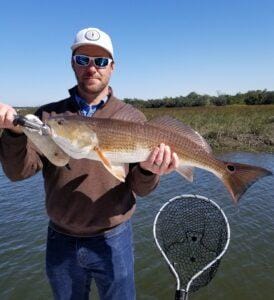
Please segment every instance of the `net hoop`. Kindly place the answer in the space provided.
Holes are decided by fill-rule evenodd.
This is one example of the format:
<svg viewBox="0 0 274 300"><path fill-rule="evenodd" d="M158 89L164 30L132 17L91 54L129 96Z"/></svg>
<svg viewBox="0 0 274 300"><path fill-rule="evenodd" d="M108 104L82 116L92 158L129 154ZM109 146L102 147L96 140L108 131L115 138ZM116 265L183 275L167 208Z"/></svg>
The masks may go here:
<svg viewBox="0 0 274 300"><path fill-rule="evenodd" d="M177 196L169 200L163 205L162 206L158 212L154 220L153 227L153 234L155 242L166 262L167 263L176 279L177 283L177 290L181 290L185 292L186 293L188 293L190 287L193 281L198 277L205 271L213 265L216 261L220 260L227 250L228 247L230 242L230 228L227 217L226 216L220 206L213 201L203 196L191 194L186 194L178 196ZM167 256L163 250L162 249L157 239L156 228L157 221L159 216L166 206L170 204L172 202L179 199L183 199L184 198L195 198L209 202L213 205L221 212L226 224L227 228L227 240L223 250L213 261L208 264L194 275L192 277L188 283L186 289L182 289L180 285L180 278L174 267L170 262Z"/></svg>

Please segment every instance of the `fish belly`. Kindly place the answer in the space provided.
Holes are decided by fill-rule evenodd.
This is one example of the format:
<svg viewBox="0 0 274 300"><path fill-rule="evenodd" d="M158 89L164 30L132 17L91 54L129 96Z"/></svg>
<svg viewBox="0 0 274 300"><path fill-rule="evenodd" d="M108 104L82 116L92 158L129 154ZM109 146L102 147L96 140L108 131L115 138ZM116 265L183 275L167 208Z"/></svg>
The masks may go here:
<svg viewBox="0 0 274 300"><path fill-rule="evenodd" d="M145 161L148 157L150 153L150 149L139 148L141 149L123 150L119 150L115 149L111 151L102 149L100 149L104 155L108 158L109 161L117 163L131 163ZM71 157L75 159L80 159L84 158L92 160L97 160L97 161L101 160L97 154L92 148L91 146L82 147L80 148L76 143L75 145L64 138L57 136L52 136L54 142L66 153Z"/></svg>
<svg viewBox="0 0 274 300"><path fill-rule="evenodd" d="M104 152L104 153L108 159L112 162L123 163L132 163L144 161L147 159L150 153L150 150L148 149L142 149L138 150L121 152L112 152L108 151Z"/></svg>

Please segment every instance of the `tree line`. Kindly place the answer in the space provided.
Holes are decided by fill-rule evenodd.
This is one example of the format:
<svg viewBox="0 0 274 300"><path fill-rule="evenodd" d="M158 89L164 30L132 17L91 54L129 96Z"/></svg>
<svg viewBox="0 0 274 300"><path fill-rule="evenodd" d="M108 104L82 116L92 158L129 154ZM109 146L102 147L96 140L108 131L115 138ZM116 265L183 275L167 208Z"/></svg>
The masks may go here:
<svg viewBox="0 0 274 300"><path fill-rule="evenodd" d="M196 92L192 92L185 96L170 97L166 97L159 99L152 99L146 100L135 98L123 98L124 102L131 104L136 107L143 108L149 108L172 107L182 107L205 106L213 105L216 106L221 106L237 104L256 105L270 104L274 104L274 91L260 90L253 90L245 93L238 93L235 95L231 95L219 93L217 96L203 95L197 94Z"/></svg>

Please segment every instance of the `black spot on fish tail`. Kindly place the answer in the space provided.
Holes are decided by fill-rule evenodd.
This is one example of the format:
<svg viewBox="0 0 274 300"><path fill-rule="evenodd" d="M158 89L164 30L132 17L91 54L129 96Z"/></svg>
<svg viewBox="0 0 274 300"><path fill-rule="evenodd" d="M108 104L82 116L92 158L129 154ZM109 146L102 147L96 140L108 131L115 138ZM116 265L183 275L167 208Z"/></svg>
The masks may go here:
<svg viewBox="0 0 274 300"><path fill-rule="evenodd" d="M229 165L226 166L229 171L231 172L235 172L235 166L227 164Z"/></svg>

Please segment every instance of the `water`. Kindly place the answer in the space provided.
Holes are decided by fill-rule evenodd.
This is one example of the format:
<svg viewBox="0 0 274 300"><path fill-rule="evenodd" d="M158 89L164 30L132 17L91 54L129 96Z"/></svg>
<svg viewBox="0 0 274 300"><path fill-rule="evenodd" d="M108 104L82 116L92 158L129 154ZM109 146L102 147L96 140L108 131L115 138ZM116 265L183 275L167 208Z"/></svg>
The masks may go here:
<svg viewBox="0 0 274 300"><path fill-rule="evenodd" d="M227 300L270 300L274 298L274 176L266 177L252 186L246 193L237 207L231 205L230 196L218 179L207 171L195 170L195 183L188 183L175 173L162 177L160 186L147 197L138 199L136 212L133 218L136 262L135 266L137 295L137 299L144 300L165 300L174 299L175 282L155 245L152 232L153 221L158 210L166 201L175 196L186 193L196 193L210 198L218 203L226 213L231 227L231 242L229 248L222 261L215 277L207 286L190 296L190 300L220 299ZM43 299L52 299L51 294L44 271L44 260L47 220L43 200L44 196L42 179L40 174L24 181L13 183L9 182L0 169L0 295L0 300ZM233 153L221 156L226 160L230 160L262 166L274 171L274 155L261 154ZM96 295L93 299L99 299Z"/></svg>

